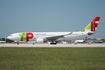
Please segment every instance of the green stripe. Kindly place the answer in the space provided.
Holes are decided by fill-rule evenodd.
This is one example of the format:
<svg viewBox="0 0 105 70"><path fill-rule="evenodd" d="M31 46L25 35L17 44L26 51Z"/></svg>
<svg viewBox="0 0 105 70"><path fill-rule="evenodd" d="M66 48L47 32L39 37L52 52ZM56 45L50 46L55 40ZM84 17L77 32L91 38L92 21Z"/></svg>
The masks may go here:
<svg viewBox="0 0 105 70"><path fill-rule="evenodd" d="M22 41L26 40L26 33L25 32L21 32L20 34L19 32L20 37L20 41Z"/></svg>
<svg viewBox="0 0 105 70"><path fill-rule="evenodd" d="M81 32L85 32L86 30L90 30L91 32L91 22L82 30L81 31Z"/></svg>

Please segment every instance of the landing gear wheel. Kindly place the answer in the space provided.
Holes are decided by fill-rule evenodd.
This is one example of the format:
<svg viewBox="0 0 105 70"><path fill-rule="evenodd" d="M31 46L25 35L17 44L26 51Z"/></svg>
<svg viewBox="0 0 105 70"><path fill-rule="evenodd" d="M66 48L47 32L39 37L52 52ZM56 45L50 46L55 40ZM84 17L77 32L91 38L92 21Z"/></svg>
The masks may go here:
<svg viewBox="0 0 105 70"><path fill-rule="evenodd" d="M58 43L55 41L50 43L52 45L56 45Z"/></svg>
<svg viewBox="0 0 105 70"><path fill-rule="evenodd" d="M76 46L77 44L77 42L73 42L75 43Z"/></svg>
<svg viewBox="0 0 105 70"><path fill-rule="evenodd" d="M19 45L19 42L17 42L17 45Z"/></svg>

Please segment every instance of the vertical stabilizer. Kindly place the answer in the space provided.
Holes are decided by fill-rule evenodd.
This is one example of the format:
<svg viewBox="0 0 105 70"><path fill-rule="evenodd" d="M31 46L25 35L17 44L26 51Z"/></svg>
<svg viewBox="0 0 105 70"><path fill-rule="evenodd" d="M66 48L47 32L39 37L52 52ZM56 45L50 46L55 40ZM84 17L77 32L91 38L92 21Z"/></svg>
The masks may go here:
<svg viewBox="0 0 105 70"><path fill-rule="evenodd" d="M98 16L94 18L83 30L80 31L83 32L88 31L91 32L89 31L95 32L98 26L98 25L100 18L99 16Z"/></svg>

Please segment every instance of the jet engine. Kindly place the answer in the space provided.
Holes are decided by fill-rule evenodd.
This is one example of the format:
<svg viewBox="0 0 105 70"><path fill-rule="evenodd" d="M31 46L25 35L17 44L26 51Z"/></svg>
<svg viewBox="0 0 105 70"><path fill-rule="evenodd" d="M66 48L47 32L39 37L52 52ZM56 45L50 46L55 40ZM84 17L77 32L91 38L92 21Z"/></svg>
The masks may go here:
<svg viewBox="0 0 105 70"><path fill-rule="evenodd" d="M37 38L36 41L36 43L44 43L44 39L40 38Z"/></svg>

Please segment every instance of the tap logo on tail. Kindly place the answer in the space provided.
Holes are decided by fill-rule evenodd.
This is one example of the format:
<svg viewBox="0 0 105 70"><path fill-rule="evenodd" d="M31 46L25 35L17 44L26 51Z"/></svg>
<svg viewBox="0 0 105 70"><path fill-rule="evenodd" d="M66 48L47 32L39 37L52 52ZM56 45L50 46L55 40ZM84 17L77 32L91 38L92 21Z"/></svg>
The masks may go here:
<svg viewBox="0 0 105 70"><path fill-rule="evenodd" d="M91 31L95 32L98 26L98 25L100 18L98 15L97 17L95 17L85 28L81 31L83 32L87 31Z"/></svg>
<svg viewBox="0 0 105 70"><path fill-rule="evenodd" d="M100 18L101 17L96 17L96 19L95 17L93 21L92 19L91 26L91 31L94 31L95 32L99 22Z"/></svg>
<svg viewBox="0 0 105 70"><path fill-rule="evenodd" d="M28 41L34 37L33 33L31 32L23 32L19 33L20 37L20 41Z"/></svg>

